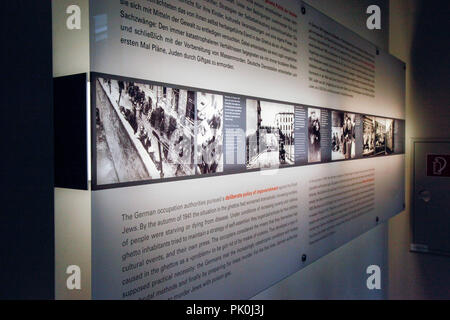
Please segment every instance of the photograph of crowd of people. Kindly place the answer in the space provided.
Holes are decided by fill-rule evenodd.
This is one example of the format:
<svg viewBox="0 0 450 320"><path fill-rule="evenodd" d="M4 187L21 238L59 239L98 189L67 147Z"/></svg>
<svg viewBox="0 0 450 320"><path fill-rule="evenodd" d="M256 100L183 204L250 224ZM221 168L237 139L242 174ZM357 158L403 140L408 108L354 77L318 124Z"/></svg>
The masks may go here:
<svg viewBox="0 0 450 320"><path fill-rule="evenodd" d="M197 94L196 132L196 160L197 174L202 174L223 172L223 101L223 96L219 95L201 92Z"/></svg>
<svg viewBox="0 0 450 320"><path fill-rule="evenodd" d="M371 116L368 116L364 115L363 118L363 156L371 156L375 154L375 118Z"/></svg>
<svg viewBox="0 0 450 320"><path fill-rule="evenodd" d="M321 132L320 134L321 124L320 120L321 118L321 110L314 108L308 108L308 145L309 143L308 150L308 163L321 162Z"/></svg>
<svg viewBox="0 0 450 320"><path fill-rule="evenodd" d="M356 129L355 131L356 123L356 115L351 113L347 113L338 111L332 111L332 135L331 139L332 149L332 160L339 160L350 159L355 158L356 154Z"/></svg>
<svg viewBox="0 0 450 320"><path fill-rule="evenodd" d="M294 106L258 100L247 99L246 104L246 130L247 149L246 152L246 163L248 169L263 168L273 168L285 165L294 165Z"/></svg>
<svg viewBox="0 0 450 320"><path fill-rule="evenodd" d="M173 177L187 176L195 174L194 159L195 92L173 88L104 78L98 78L96 88L97 178L97 184L121 183L125 182Z"/></svg>

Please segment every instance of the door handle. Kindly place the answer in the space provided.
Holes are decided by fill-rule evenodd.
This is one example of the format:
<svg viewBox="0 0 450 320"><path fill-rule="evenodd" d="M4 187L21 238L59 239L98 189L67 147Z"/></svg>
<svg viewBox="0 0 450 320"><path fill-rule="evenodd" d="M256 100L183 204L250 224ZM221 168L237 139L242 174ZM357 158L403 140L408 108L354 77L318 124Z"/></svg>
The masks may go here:
<svg viewBox="0 0 450 320"><path fill-rule="evenodd" d="M426 203L430 202L431 200L431 192L427 190L422 190L421 192L420 190L418 197Z"/></svg>

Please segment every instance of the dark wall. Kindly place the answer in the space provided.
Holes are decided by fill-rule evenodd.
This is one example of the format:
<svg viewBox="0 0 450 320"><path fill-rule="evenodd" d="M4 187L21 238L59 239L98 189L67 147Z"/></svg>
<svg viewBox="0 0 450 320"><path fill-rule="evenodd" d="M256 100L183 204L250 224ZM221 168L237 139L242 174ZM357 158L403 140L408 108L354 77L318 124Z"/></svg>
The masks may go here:
<svg viewBox="0 0 450 320"><path fill-rule="evenodd" d="M87 77L86 73L67 76L59 77L53 79L53 85L54 133L55 137L54 142L55 164L54 162L55 188L63 188L83 190L88 190L87 120L87 91L86 89Z"/></svg>
<svg viewBox="0 0 450 320"><path fill-rule="evenodd" d="M1 60L1 106L0 127L2 132L1 147L0 181L1 185L0 230L0 299L54 299L54 262L53 139L52 72L52 54L51 1L19 0L2 2L1 19L1 37L2 41Z"/></svg>
<svg viewBox="0 0 450 320"><path fill-rule="evenodd" d="M429 1L419 0L418 9L412 43L411 52L412 84L415 96L411 102L411 118L414 128L416 137L435 137L450 138L450 131L450 43L449 39L450 21L450 2L446 0L439 0Z"/></svg>
<svg viewBox="0 0 450 320"><path fill-rule="evenodd" d="M450 138L450 59L450 42L448 41L450 2L446 0L427 1L423 0L391 0L390 5L391 18L390 43L390 52L407 63L406 80L406 137L407 141L406 164L406 191L407 207L406 211L390 220L389 225L389 299L450 299L450 257L410 252L410 246L412 238L411 217L411 206L412 194L410 188L413 182L411 166L412 162L411 138L437 138L446 139ZM441 213L446 214L443 209Z"/></svg>

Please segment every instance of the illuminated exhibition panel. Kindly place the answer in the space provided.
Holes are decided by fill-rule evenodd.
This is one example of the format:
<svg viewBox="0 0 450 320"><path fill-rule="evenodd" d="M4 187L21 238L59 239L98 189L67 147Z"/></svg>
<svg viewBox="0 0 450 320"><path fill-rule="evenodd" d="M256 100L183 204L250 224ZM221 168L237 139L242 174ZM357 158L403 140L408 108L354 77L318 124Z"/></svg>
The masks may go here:
<svg viewBox="0 0 450 320"><path fill-rule="evenodd" d="M404 64L300 1L215 1L211 0L147 1L116 1L96 0L90 2L90 73L92 184L92 298L97 299L245 299L251 297L403 210L404 200Z"/></svg>

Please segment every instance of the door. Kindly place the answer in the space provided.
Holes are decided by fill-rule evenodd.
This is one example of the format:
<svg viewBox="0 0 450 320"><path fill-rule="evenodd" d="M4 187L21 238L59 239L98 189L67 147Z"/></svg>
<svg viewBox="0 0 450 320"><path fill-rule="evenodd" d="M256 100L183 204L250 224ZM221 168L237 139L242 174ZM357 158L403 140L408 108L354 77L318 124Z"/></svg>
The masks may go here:
<svg viewBox="0 0 450 320"><path fill-rule="evenodd" d="M414 171L413 178L413 210L412 214L413 222L413 243L410 248L414 251L419 251L446 254L450 254L450 141L414 141L413 146L413 154L414 160L413 167Z"/></svg>

